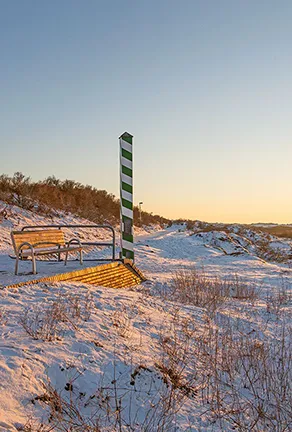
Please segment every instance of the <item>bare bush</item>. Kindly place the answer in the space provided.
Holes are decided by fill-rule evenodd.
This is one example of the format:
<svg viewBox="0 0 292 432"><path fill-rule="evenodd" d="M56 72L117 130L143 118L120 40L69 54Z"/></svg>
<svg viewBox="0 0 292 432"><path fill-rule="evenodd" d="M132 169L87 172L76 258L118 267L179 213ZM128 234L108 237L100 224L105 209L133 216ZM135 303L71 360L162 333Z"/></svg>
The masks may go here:
<svg viewBox="0 0 292 432"><path fill-rule="evenodd" d="M275 262L281 263L285 263L289 262L290 256L290 252L286 252L286 251L280 248L275 248L271 247L270 242L270 238L267 238L263 237L262 239L257 241L256 246L256 252L257 256L265 260Z"/></svg>
<svg viewBox="0 0 292 432"><path fill-rule="evenodd" d="M49 177L43 181L33 182L30 178L17 171L12 177L5 175L0 175L0 198L10 204L15 204L23 208L34 211L37 205L37 213L49 216L57 216L59 211L66 212L70 212L97 223L109 223L113 225L119 221L119 201L114 195L103 190L99 190L89 185L83 185L73 180L60 180L53 176ZM137 225L145 225L158 224L163 225L170 222L169 219L143 211L140 213L138 207L134 205L134 220Z"/></svg>
<svg viewBox="0 0 292 432"><path fill-rule="evenodd" d="M6 311L3 307L1 310L0 308L0 326L2 325L6 325L8 321L8 316Z"/></svg>
<svg viewBox="0 0 292 432"><path fill-rule="evenodd" d="M213 417L219 421L226 421L241 431L253 431L258 432L265 431L282 432L290 430L292 420L292 395L291 391L292 369L292 348L291 331L282 327L279 336L272 341L258 338L243 334L236 336L230 326L221 331L209 323L207 332L201 343L199 354L206 370L206 384L203 391L203 399L208 406Z"/></svg>
<svg viewBox="0 0 292 432"><path fill-rule="evenodd" d="M43 304L33 307L32 309L26 308L20 319L20 323L24 329L33 339L38 340L38 339L50 341L60 338L65 329L69 327L78 330L80 325L80 320L88 321L90 317L93 305L92 296L88 293L83 297L77 294L63 295L65 296L60 295L58 299L54 301L49 305Z"/></svg>
<svg viewBox="0 0 292 432"><path fill-rule="evenodd" d="M33 339L38 340L38 339L50 341L60 338L62 332L64 328L62 324L67 321L64 305L62 302L55 301L51 305L47 306L42 305L33 307L32 309L25 309L24 313L20 318L20 324L24 329Z"/></svg>
<svg viewBox="0 0 292 432"><path fill-rule="evenodd" d="M122 309L114 311L111 317L112 323L118 334L122 337L127 337L128 334L131 326L131 320L126 307L122 305Z"/></svg>
<svg viewBox="0 0 292 432"><path fill-rule="evenodd" d="M274 290L271 292L267 294L266 305L267 303L267 312L275 315L278 316L282 313L285 307L289 305L290 304L292 300L292 296L291 292L283 280L281 285L276 291Z"/></svg>
<svg viewBox="0 0 292 432"><path fill-rule="evenodd" d="M72 317L73 320L77 320L88 321L90 318L94 305L92 293L88 292L84 296L74 293L75 294L70 294L63 296L62 300L66 305L66 310L68 315Z"/></svg>
<svg viewBox="0 0 292 432"><path fill-rule="evenodd" d="M195 363L195 349L194 342L197 331L191 318L182 318L179 314L179 310L175 310L168 327L163 330L160 334L159 340L160 352L160 356L155 365L163 374L165 382L170 386L172 393L172 397L174 397L174 392L178 391L181 402L185 396L191 397L196 394L195 384L197 379L197 373Z"/></svg>
<svg viewBox="0 0 292 432"><path fill-rule="evenodd" d="M2 223L6 218L7 220L8 214L8 207L7 205L2 208L0 208L0 223Z"/></svg>
<svg viewBox="0 0 292 432"><path fill-rule="evenodd" d="M78 404L73 397L67 398L63 397L62 393L58 391L52 386L50 382L43 383L44 393L34 399L34 401L38 401L46 405L49 409L49 417L47 427L50 427L50 430L61 432L73 431L76 432L100 432L101 430L98 425L98 420L84 416L80 411Z"/></svg>
<svg viewBox="0 0 292 432"><path fill-rule="evenodd" d="M178 415L186 402L195 399L197 404L201 403L205 414L209 415L210 421L223 431L230 427L242 432L286 432L291 429L292 409L292 340L291 329L284 325L275 334L275 339L270 339L255 332L246 334L233 326L231 320L225 322L221 330L207 314L204 330L197 330L191 317L183 317L179 309L173 311L171 319L161 332L159 339L160 352L157 356L155 367L140 364L134 367L120 363L116 372L116 361L113 362L113 368L105 374L107 377L93 394L80 397L80 393L75 393L72 385L65 394L48 383L44 387L44 393L35 399L49 408L49 423L56 432L74 431L78 432L123 431L166 432L174 429Z"/></svg>
<svg viewBox="0 0 292 432"><path fill-rule="evenodd" d="M81 400L72 391L69 395L57 390L50 382L44 383L44 391L41 395L34 398L34 403L38 402L46 406L49 412L46 425L56 432L65 432L69 431L80 432L142 431L147 432L153 431L162 432L172 430L173 412L175 401L172 390L164 382L160 373L143 365L138 365L128 377L128 384L121 382L121 377L117 376L115 368L112 372L114 377L109 384L97 388L93 395ZM138 379L142 379L142 388L136 389ZM137 402L143 403L143 412L138 408ZM143 380L143 374L148 374L147 380Z"/></svg>
<svg viewBox="0 0 292 432"><path fill-rule="evenodd" d="M208 312L212 314L229 298L234 298L244 300L249 300L254 302L257 297L256 287L245 283L236 276L233 278L227 280L223 280L218 277L212 279L208 277L202 272L200 272L195 269L189 270L181 270L176 272L172 280L173 291L170 294L172 299L183 303L192 304L196 306L207 308Z"/></svg>
<svg viewBox="0 0 292 432"><path fill-rule="evenodd" d="M204 274L194 269L192 270L182 270L175 273L172 280L173 288L171 295L173 299L182 303L186 303L201 307L205 307L214 312L225 300L226 296L226 290L228 287L224 282L219 279L210 280Z"/></svg>
<svg viewBox="0 0 292 432"><path fill-rule="evenodd" d="M208 277L202 272L192 269L190 270L181 270L176 272L173 277L172 282L173 289L170 295L173 299L182 303L192 304L201 307L205 307L210 313L214 313L227 299L232 298L243 300L249 300L253 303L257 298L256 288L253 286L243 282L238 276L227 280L223 280L218 277L212 279Z"/></svg>
<svg viewBox="0 0 292 432"><path fill-rule="evenodd" d="M240 300L248 300L252 302L253 303L258 299L258 295L256 286L245 282L238 277L238 275L235 275L235 276L229 279L229 289L228 289L230 298L231 297Z"/></svg>
<svg viewBox="0 0 292 432"><path fill-rule="evenodd" d="M17 427L17 430L20 432L49 432L53 431L53 429L51 425L45 425L36 420L32 418L29 418L26 423L22 426Z"/></svg>
<svg viewBox="0 0 292 432"><path fill-rule="evenodd" d="M179 310L175 310L172 315L171 322L165 331L160 334L159 344L161 348L155 367L139 364L135 366L119 362L114 360L111 371L104 372L105 377L100 386L91 394L84 395L80 398L80 393L74 391L73 385L70 385L69 393L57 390L50 382L44 383L44 393L33 399L49 408L48 422L56 432L74 431L78 432L123 431L164 432L174 430L176 416L182 407L187 398L194 398L198 392L195 386L197 375L193 367L194 357L193 342L196 331L192 319L180 317ZM114 318L123 335L129 324L121 324L121 310L119 315Z"/></svg>

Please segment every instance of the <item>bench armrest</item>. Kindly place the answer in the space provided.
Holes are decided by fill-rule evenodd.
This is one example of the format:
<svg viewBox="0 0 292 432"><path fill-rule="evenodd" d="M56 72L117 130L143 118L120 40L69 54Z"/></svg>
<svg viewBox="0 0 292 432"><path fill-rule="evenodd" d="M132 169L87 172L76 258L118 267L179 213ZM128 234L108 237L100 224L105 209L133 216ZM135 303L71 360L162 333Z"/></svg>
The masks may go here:
<svg viewBox="0 0 292 432"><path fill-rule="evenodd" d="M78 246L82 247L82 245L79 239L75 238L73 238L69 240L66 244L67 248L68 247L72 244L74 245L75 244L80 245Z"/></svg>
<svg viewBox="0 0 292 432"><path fill-rule="evenodd" d="M32 244L28 242L22 242L24 243L20 244L18 248L17 247L16 255L18 255L18 257L21 252L24 246L27 246L31 251L33 255L34 253L34 248Z"/></svg>

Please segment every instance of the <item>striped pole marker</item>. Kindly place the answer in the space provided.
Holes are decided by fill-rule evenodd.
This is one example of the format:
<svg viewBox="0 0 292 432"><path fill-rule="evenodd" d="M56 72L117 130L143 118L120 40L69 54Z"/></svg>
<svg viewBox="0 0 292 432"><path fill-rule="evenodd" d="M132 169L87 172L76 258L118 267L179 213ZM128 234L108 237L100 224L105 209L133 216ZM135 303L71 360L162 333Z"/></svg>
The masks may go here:
<svg viewBox="0 0 292 432"><path fill-rule="evenodd" d="M121 240L121 251L122 258L128 258L134 260L133 241L133 166L132 168L133 160L133 153L132 149L133 141L133 136L125 131L120 137L120 194Z"/></svg>

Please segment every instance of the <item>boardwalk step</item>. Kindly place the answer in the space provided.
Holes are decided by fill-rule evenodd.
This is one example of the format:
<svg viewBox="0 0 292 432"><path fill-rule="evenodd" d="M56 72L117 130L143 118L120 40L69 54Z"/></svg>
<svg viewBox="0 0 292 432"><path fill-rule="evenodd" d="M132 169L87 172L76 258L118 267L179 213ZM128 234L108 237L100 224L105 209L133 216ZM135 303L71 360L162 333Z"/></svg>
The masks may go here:
<svg viewBox="0 0 292 432"><path fill-rule="evenodd" d="M65 273L24 282L21 282L17 284L7 286L7 288L14 288L43 282L80 282L90 284L96 286L102 286L112 288L128 288L139 284L146 280L146 279L142 272L129 260L124 260L123 262L117 261L110 263Z"/></svg>

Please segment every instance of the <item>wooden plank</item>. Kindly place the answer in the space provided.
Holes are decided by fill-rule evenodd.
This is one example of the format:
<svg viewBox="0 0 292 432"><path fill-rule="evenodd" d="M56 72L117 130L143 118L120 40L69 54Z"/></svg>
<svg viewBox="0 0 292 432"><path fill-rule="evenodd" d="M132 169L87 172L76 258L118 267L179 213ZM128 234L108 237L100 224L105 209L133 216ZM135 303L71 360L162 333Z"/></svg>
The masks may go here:
<svg viewBox="0 0 292 432"><path fill-rule="evenodd" d="M87 280L86 281L82 280L82 282L87 283L94 284L92 285L111 286L125 286L123 287L132 286L141 283L141 279L139 278L134 277L128 272L127 274L121 275L117 275L115 276L111 275L107 277L98 277L98 274L97 276Z"/></svg>
<svg viewBox="0 0 292 432"><path fill-rule="evenodd" d="M45 242L52 242L50 241L57 242L63 244L65 244L65 241L63 236L52 236L48 237L30 236L27 236L23 237L15 237L15 241L19 244L24 242L27 241L30 243Z"/></svg>
<svg viewBox="0 0 292 432"><path fill-rule="evenodd" d="M102 265L60 274L54 276L46 277L8 286L7 288L14 288L33 284L51 282L67 282L71 281L75 282L91 284L95 286L101 286L113 288L127 288L141 283L146 279L140 271L141 275L132 268L131 264L118 262L107 263Z"/></svg>
<svg viewBox="0 0 292 432"><path fill-rule="evenodd" d="M109 278L107 277L111 277L112 278L120 275L120 272L119 272L108 271L108 272L99 274L101 273L98 272L87 275L82 275L73 277L72 280L77 281L81 281L85 283L89 283L90 281L97 280L105 280Z"/></svg>
<svg viewBox="0 0 292 432"><path fill-rule="evenodd" d="M50 246L50 248L46 250L42 251L43 250L37 250L36 248L35 255L36 256L43 255L56 254L70 252L78 252L83 249L82 248L77 246L75 248L71 247L67 248L65 247L61 247L60 249L52 247L52 245L42 245L44 249L45 248L49 246ZM26 249L22 254L22 256L31 256L31 252L30 249Z"/></svg>
<svg viewBox="0 0 292 432"><path fill-rule="evenodd" d="M64 233L60 230L54 229L49 230L35 231L12 231L11 235L15 251L22 243L27 242L34 244L40 242L48 242L41 245L35 246L36 249L51 246L53 246L48 243L53 242L58 243L64 246L65 242ZM28 246L24 246L23 250L28 249Z"/></svg>
<svg viewBox="0 0 292 432"><path fill-rule="evenodd" d="M114 268L109 268L107 272L102 271L102 268L99 272L99 268L95 268L94 271L83 274L84 270L80 270L78 275L73 276L68 275L67 281L70 280L77 282L81 282L96 285L106 286L110 287L111 286L115 287L118 286L122 287L131 286L141 283L141 278L136 276L131 272L123 266L119 266L123 268L121 268L121 272L113 269ZM65 277L61 278L58 278L60 282L61 280L65 281ZM122 275L122 273L128 273L128 275Z"/></svg>
<svg viewBox="0 0 292 432"><path fill-rule="evenodd" d="M31 237L36 236L40 237L53 236L64 235L63 231L61 230L56 229L52 229L50 230L46 230L28 231L12 231L13 235L20 237L33 236Z"/></svg>

